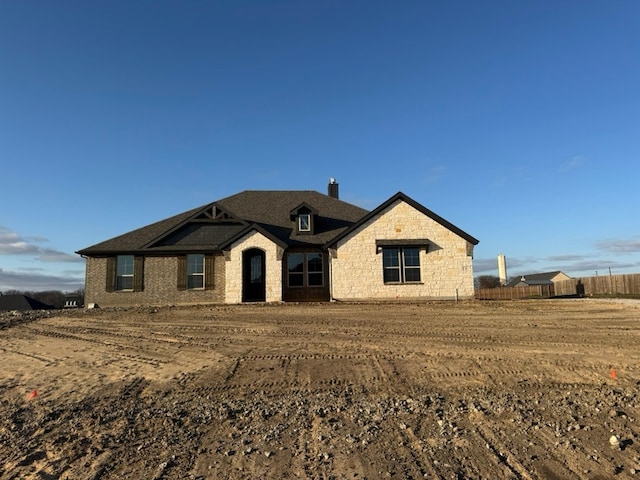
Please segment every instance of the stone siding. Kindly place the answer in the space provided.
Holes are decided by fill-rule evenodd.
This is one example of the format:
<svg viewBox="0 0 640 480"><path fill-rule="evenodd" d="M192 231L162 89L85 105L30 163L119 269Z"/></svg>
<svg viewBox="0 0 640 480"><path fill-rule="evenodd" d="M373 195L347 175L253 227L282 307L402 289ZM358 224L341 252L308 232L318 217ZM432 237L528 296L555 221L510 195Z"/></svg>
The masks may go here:
<svg viewBox="0 0 640 480"><path fill-rule="evenodd" d="M156 306L174 304L195 304L224 303L225 267L224 257L220 254L215 256L214 269L214 288L205 290L177 290L178 257L150 256L144 258L144 290L139 292L125 291L106 292L106 280L107 258L87 258L85 286L85 304L94 303L101 307L143 305Z"/></svg>
<svg viewBox="0 0 640 480"><path fill-rule="evenodd" d="M472 259L473 245L406 203L399 200L384 211L338 243L335 256L331 261L333 298L341 300L360 299L431 298L445 299L474 298ZM430 240L428 252L420 249L421 284L384 284L382 253L377 252L376 240L426 239Z"/></svg>
<svg viewBox="0 0 640 480"><path fill-rule="evenodd" d="M242 258L243 252L249 249L256 248L263 250L265 252L266 298L266 302L276 302L282 300L282 249L260 233L253 232L232 244L230 250L226 256L226 274L225 299L226 303L242 303L243 273L243 263Z"/></svg>

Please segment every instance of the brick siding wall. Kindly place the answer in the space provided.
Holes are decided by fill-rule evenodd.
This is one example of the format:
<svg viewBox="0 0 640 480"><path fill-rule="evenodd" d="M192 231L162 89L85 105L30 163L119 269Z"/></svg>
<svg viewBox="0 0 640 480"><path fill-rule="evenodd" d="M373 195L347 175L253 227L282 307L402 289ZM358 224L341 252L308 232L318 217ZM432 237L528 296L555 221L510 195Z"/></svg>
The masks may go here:
<svg viewBox="0 0 640 480"><path fill-rule="evenodd" d="M107 258L87 258L86 265L85 294L85 304L94 303L101 307L116 306L147 305L154 306L174 304L185 304L220 303L224 302L225 269L226 265L222 254L215 256L214 267L214 288L205 290L189 290L179 291L177 285L178 257L145 257L144 264L144 290L139 292L124 291L106 292L106 280Z"/></svg>

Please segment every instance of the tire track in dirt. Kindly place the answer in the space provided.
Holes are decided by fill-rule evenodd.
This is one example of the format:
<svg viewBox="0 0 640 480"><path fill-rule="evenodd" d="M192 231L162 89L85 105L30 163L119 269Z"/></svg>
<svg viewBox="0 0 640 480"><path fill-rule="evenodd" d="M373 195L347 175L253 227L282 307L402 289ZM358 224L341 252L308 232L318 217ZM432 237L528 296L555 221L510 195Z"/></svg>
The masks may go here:
<svg viewBox="0 0 640 480"><path fill-rule="evenodd" d="M46 357L39 355L8 347L0 347L0 352L2 352L2 357L5 357L9 354L11 354L36 360L43 363L46 366L53 366L57 364L57 360L52 358Z"/></svg>
<svg viewBox="0 0 640 480"><path fill-rule="evenodd" d="M485 445L487 451L491 454L490 458L496 466L507 468L508 475L502 474L499 477L506 477L511 475L518 479L529 480L533 480L529 474L527 468L511 454L510 449L496 437L492 431L486 425L482 420L480 415L480 421L472 422L475 429L474 434L478 436ZM472 418L478 419L478 416Z"/></svg>
<svg viewBox="0 0 640 480"><path fill-rule="evenodd" d="M12 326L0 343L3 360L22 369L0 383L0 456L12 459L0 478L61 478L73 471L75 478L110 480L135 476L147 478L232 478L455 478L632 478L631 470L640 471L637 441L612 450L607 439L614 432L627 441L639 438L640 396L637 391L639 367L637 312L599 307L597 319L574 302L516 302L508 304L336 305L211 307L89 312ZM46 373L65 394L43 394L25 405L22 389L33 371ZM41 361L15 352L21 351L59 362L48 367ZM618 378L609 377L614 366Z"/></svg>

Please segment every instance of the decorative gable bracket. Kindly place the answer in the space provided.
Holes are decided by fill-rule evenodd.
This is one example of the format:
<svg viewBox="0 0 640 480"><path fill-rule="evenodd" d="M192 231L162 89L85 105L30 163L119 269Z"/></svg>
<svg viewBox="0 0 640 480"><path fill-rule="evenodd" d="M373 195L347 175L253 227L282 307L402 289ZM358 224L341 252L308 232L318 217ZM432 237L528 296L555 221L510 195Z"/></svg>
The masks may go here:
<svg viewBox="0 0 640 480"><path fill-rule="evenodd" d="M201 212L194 220L224 221L235 220L235 218L228 212L222 209L214 203Z"/></svg>

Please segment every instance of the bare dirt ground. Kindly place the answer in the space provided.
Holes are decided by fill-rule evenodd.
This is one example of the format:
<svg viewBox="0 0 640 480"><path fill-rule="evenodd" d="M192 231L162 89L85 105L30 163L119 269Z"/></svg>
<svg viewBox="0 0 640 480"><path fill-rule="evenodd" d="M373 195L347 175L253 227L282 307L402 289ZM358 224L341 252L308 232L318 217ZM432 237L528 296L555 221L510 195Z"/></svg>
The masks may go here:
<svg viewBox="0 0 640 480"><path fill-rule="evenodd" d="M354 479L585 479L640 478L640 302L617 303L578 299L502 302L273 305L217 306L80 310L21 316L4 314L0 322L0 479L252 479L267 478Z"/></svg>

